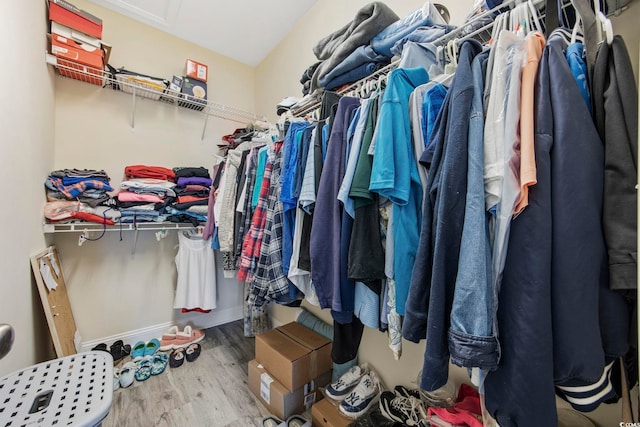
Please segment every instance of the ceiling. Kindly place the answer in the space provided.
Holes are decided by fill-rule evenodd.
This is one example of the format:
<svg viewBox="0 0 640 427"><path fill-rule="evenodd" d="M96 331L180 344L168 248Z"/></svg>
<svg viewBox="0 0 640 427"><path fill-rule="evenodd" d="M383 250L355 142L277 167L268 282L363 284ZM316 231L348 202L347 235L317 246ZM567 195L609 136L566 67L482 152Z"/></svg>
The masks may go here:
<svg viewBox="0 0 640 427"><path fill-rule="evenodd" d="M251 66L256 66L289 32L303 15L315 4L317 0L271 0L267 1L249 0L89 0L99 5L198 45Z"/></svg>

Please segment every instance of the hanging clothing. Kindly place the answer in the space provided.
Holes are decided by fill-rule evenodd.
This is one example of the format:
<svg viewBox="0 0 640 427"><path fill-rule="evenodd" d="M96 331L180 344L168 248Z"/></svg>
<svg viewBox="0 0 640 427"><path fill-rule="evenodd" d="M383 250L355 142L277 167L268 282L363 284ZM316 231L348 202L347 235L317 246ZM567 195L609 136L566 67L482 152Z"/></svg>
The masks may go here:
<svg viewBox="0 0 640 427"><path fill-rule="evenodd" d="M175 260L177 271L177 282L176 293L173 306L176 309L192 309L199 308L203 310L216 309L216 269L215 258L210 241L201 239L191 239L181 232L178 233L179 247Z"/></svg>
<svg viewBox="0 0 640 427"><path fill-rule="evenodd" d="M339 102L335 122L333 126L329 143L326 163L332 168L323 168L314 211L314 218L311 230L310 248L312 268L311 274L322 308L330 308L336 312L353 312L353 298L351 294L355 291L346 289L350 285L342 280L341 265L346 262L347 255L341 258L341 237L343 233L342 208L336 197L344 175L346 151L345 136L351 112L361 104L358 98L344 97ZM343 301L344 296L349 299Z"/></svg>
<svg viewBox="0 0 640 427"><path fill-rule="evenodd" d="M409 98L415 88L427 82L429 77L426 71L420 68L398 69L391 72L387 84L387 88L382 97L376 130L375 145L370 186L370 190L390 199L393 204L395 239L393 243L395 254L394 266L396 287L396 311L403 316L405 312L405 304L409 288L412 270L418 245L420 225L420 209L422 201L422 186L413 153L409 115Z"/></svg>
<svg viewBox="0 0 640 427"><path fill-rule="evenodd" d="M594 71L594 117L599 134L605 148L604 230L608 248L611 289L637 289L637 192L638 124L638 102L637 89L628 53L623 39L616 35L610 47L606 42L602 44L598 53Z"/></svg>
<svg viewBox="0 0 640 427"><path fill-rule="evenodd" d="M426 337L429 344L426 348L420 387L431 392L447 383L449 358L447 333L448 329L463 226L467 179L467 160L466 149L473 92L473 82L471 66L472 60L481 50L481 46L475 39L462 43L458 66L454 80L445 100L435 132L435 151L428 178L427 189L429 196L424 206L420 239L408 297L402 333L405 338L414 342ZM398 274L396 269L396 284Z"/></svg>

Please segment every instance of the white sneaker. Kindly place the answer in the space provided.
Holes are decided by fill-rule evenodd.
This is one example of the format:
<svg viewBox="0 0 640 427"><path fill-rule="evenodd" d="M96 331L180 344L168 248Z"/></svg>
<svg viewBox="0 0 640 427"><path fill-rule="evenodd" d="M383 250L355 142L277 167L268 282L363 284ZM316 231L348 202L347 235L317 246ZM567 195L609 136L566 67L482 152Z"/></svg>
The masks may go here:
<svg viewBox="0 0 640 427"><path fill-rule="evenodd" d="M325 392L326 396L337 401L342 401L358 384L361 378L366 372L362 367L355 365L346 372L335 382L326 387Z"/></svg>
<svg viewBox="0 0 640 427"><path fill-rule="evenodd" d="M339 409L341 413L350 418L357 418L363 414L373 405L378 402L380 390L380 383L375 373L372 371L364 375L363 375L358 384L351 393L349 393L339 405Z"/></svg>

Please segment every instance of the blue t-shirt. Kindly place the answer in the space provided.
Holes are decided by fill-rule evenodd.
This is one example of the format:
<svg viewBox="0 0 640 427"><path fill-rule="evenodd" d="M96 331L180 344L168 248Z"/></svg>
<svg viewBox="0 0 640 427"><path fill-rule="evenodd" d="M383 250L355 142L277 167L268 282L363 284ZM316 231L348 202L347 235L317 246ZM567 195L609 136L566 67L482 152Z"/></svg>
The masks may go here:
<svg viewBox="0 0 640 427"><path fill-rule="evenodd" d="M572 73L590 113L592 112L591 105L589 88L589 84L587 76L587 67L584 59L585 53L583 43L576 42L568 46L566 53L566 58Z"/></svg>
<svg viewBox="0 0 640 427"><path fill-rule="evenodd" d="M427 71L422 68L411 68L409 69L396 69L390 73L386 90L382 97L376 130L376 140L370 185L369 189L389 199L393 204L394 238L394 267L396 286L396 311L403 316L420 234L421 218L422 187L413 151L409 113L409 97L416 87L427 82L429 78Z"/></svg>
<svg viewBox="0 0 640 427"><path fill-rule="evenodd" d="M442 83L438 83L426 91L424 98L422 107L423 109L422 126L424 138L425 149L429 148L431 138L436 120L444 102L447 93L447 89Z"/></svg>

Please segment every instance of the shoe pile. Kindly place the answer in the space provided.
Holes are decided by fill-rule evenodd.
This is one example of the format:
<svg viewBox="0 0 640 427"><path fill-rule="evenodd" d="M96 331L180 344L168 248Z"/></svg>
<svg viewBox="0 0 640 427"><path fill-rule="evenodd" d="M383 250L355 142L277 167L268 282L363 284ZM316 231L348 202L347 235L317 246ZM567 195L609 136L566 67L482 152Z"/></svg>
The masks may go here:
<svg viewBox="0 0 640 427"><path fill-rule="evenodd" d="M363 414L378 401L381 389L380 381L374 371L370 370L366 367L356 365L351 368L340 377L336 382L329 385L325 390L325 395L330 398L340 402L339 407L339 411L344 415L353 419L357 418Z"/></svg>
<svg viewBox="0 0 640 427"><path fill-rule="evenodd" d="M410 389L400 385L395 387L394 391L386 391L381 394L380 398L379 407L382 414L388 419L402 423L408 426L417 426L426 425L427 413L420 399L420 395L418 390Z"/></svg>
<svg viewBox="0 0 640 427"><path fill-rule="evenodd" d="M201 345L197 344L204 339L204 332L198 329L194 329L188 324L183 331L179 330L178 326L173 326L166 332L162 336L159 349L162 351L171 351L169 358L169 363L172 368L176 368L182 366L185 359L189 362L195 361L199 356L201 352Z"/></svg>
<svg viewBox="0 0 640 427"><path fill-rule="evenodd" d="M161 374L165 369L168 363L169 358L166 354L158 352L160 345L160 341L155 338L146 343L142 341L137 342L134 346L131 353L132 358L132 362L136 364L134 376L137 381L146 381L150 376Z"/></svg>

